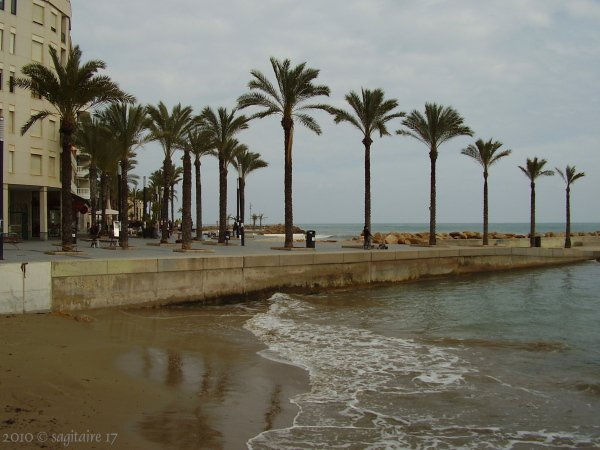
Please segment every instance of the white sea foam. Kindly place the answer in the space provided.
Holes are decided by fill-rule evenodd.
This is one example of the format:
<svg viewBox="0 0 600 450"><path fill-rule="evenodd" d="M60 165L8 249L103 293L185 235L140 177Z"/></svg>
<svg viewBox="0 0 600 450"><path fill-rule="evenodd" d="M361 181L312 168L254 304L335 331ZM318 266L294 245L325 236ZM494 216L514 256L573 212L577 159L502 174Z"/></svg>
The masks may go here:
<svg viewBox="0 0 600 450"><path fill-rule="evenodd" d="M306 369L310 376L310 391L290 399L300 409L291 427L266 431L249 440L247 444L250 449L343 448L385 449L424 447L512 447L516 445L537 446L598 444L592 438L568 433L537 431L509 431L495 427L470 424L460 420L461 413L443 412L443 419L426 412L427 408L416 408L420 404L430 402L434 405L454 396L477 396L467 380L478 371L450 350L405 339L379 335L370 331L322 321L321 311L304 301L279 293L271 297L269 311L255 315L244 325L269 347L259 353L266 358Z"/></svg>
<svg viewBox="0 0 600 450"><path fill-rule="evenodd" d="M316 314L307 303L283 294L276 294L270 299L271 305L267 313L257 314L244 325L268 345L268 349L260 353L267 358L296 365L309 371L312 390L293 399L301 411L295 419L293 428L311 428L311 433L316 432L314 428L335 427L346 430L351 443L364 442L367 446L384 438L383 430L369 422L367 428L360 422L365 420L387 422L389 418L377 411L370 411L362 405L359 397L375 392L385 392L389 394L427 393L450 389L464 382L463 375L470 370L455 356L436 347L419 344L413 341L378 335L369 331L337 325L322 325L310 321L310 314ZM249 445L254 448L265 446L285 447L285 430L276 430L263 433L250 441ZM392 417L394 421L402 423L403 417ZM296 447L302 443L295 440L291 447ZM313 442L308 446L313 447L317 442Z"/></svg>

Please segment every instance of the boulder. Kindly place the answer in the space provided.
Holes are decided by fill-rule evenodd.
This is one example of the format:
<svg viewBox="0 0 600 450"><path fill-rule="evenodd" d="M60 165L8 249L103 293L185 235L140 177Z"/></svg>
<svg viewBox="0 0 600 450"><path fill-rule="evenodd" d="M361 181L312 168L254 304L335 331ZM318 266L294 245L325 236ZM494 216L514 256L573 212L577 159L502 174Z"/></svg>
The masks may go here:
<svg viewBox="0 0 600 450"><path fill-rule="evenodd" d="M385 238L385 243L388 244L397 244L399 240L397 236L394 234L388 234Z"/></svg>

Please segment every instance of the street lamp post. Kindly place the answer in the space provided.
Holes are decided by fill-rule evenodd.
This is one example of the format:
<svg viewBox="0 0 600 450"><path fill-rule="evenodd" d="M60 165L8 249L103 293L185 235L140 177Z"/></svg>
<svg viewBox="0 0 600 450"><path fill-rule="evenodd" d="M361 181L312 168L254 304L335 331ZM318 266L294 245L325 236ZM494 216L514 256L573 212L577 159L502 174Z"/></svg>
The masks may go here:
<svg viewBox="0 0 600 450"><path fill-rule="evenodd" d="M4 170L3 166L4 144L4 117L0 117L0 260L3 260L3 253L4 221L5 220L4 215Z"/></svg>
<svg viewBox="0 0 600 450"><path fill-rule="evenodd" d="M142 224L142 231L143 237L146 237L146 223L147 219L146 214L147 208L146 187L146 176L144 176L143 179L143 203Z"/></svg>

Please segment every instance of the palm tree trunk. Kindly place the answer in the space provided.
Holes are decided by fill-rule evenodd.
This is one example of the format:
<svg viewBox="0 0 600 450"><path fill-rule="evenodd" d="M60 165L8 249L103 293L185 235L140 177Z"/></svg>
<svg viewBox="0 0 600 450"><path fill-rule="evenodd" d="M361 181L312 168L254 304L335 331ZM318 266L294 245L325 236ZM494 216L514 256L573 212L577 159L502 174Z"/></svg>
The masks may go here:
<svg viewBox="0 0 600 450"><path fill-rule="evenodd" d="M191 159L189 150L184 151L183 166L183 182L182 203L183 201L182 210L183 208L182 217L182 249L186 250L191 248L191 235L192 229L191 206L191 192L192 186Z"/></svg>
<svg viewBox="0 0 600 450"><path fill-rule="evenodd" d="M161 222L161 243L167 243L169 236L168 223L169 197L170 199L169 190L170 185L169 180L169 176L171 169L171 160L167 156L163 162L163 196L162 201Z"/></svg>
<svg viewBox="0 0 600 450"><path fill-rule="evenodd" d="M293 201L292 190L293 186L292 173L292 156L293 134L293 122L291 118L284 117L281 122L284 129L284 146L285 152L284 175L284 196L285 226L285 237L284 248L293 248Z"/></svg>
<svg viewBox="0 0 600 450"><path fill-rule="evenodd" d="M198 155L196 155L195 162L195 170L196 204L196 236L197 240L202 240L202 205L201 190L202 192L201 183L201 166L200 159Z"/></svg>
<svg viewBox="0 0 600 450"><path fill-rule="evenodd" d="M484 172L484 188L483 211L483 245L486 246L488 245L488 173L486 169Z"/></svg>
<svg viewBox="0 0 600 450"><path fill-rule="evenodd" d="M245 216L244 212L245 204L245 182L244 178L240 177L239 180L239 219L240 224L246 223L245 222Z"/></svg>
<svg viewBox="0 0 600 450"><path fill-rule="evenodd" d="M364 198L365 206L364 213L365 217L364 221L365 223L364 227L365 231L364 236L364 248L370 248L371 224L371 188L370 153L370 148L372 141L369 137L365 137L362 142L363 142L365 149L365 160L364 164L365 176L365 200Z"/></svg>
<svg viewBox="0 0 600 450"><path fill-rule="evenodd" d="M433 147L430 152L431 173L430 174L430 220L429 241L429 245L436 245L436 170L437 150Z"/></svg>
<svg viewBox="0 0 600 450"><path fill-rule="evenodd" d="M175 222L174 204L175 192L175 186L173 183L170 188L171 190L170 192L171 196L170 200L171 210L171 222L174 230Z"/></svg>
<svg viewBox="0 0 600 450"><path fill-rule="evenodd" d="M570 206L570 188L571 187L567 186L566 191L566 221L565 244L565 248L571 248L571 229Z"/></svg>
<svg viewBox="0 0 600 450"><path fill-rule="evenodd" d="M221 155L219 155L219 232L218 243L225 243L225 239L227 228L227 169L226 164L227 164Z"/></svg>
<svg viewBox="0 0 600 450"><path fill-rule="evenodd" d="M121 196L120 201L121 229L119 237L121 247L124 249L128 249L128 225L129 221L128 212L128 164L127 160L121 160L120 164L122 173L120 183L121 183L120 196Z"/></svg>
<svg viewBox="0 0 600 450"><path fill-rule="evenodd" d="M531 181L531 188L530 211L530 247L535 247L535 183Z"/></svg>
<svg viewBox="0 0 600 450"><path fill-rule="evenodd" d="M91 216L91 226L93 230L97 225L97 209L98 205L97 180L97 167L95 162L93 159L90 163L89 171L90 189Z"/></svg>
<svg viewBox="0 0 600 450"><path fill-rule="evenodd" d="M72 136L75 130L75 125L62 119L60 132L62 136L61 178L61 225L62 251L71 251L73 242L71 234L73 225L72 220L73 213L72 208L72 195L71 191L72 171L71 153L72 141Z"/></svg>

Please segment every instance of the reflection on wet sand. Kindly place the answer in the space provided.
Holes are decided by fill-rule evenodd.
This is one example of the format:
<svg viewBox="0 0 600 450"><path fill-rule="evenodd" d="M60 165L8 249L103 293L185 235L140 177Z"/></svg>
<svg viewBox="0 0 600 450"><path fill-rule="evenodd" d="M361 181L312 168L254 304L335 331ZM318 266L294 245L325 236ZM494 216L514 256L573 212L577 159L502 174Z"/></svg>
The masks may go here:
<svg viewBox="0 0 600 450"><path fill-rule="evenodd" d="M265 424L264 431L272 430L273 426L273 421L277 415L281 412L281 385L277 384L271 396L270 402L267 410L265 414Z"/></svg>

